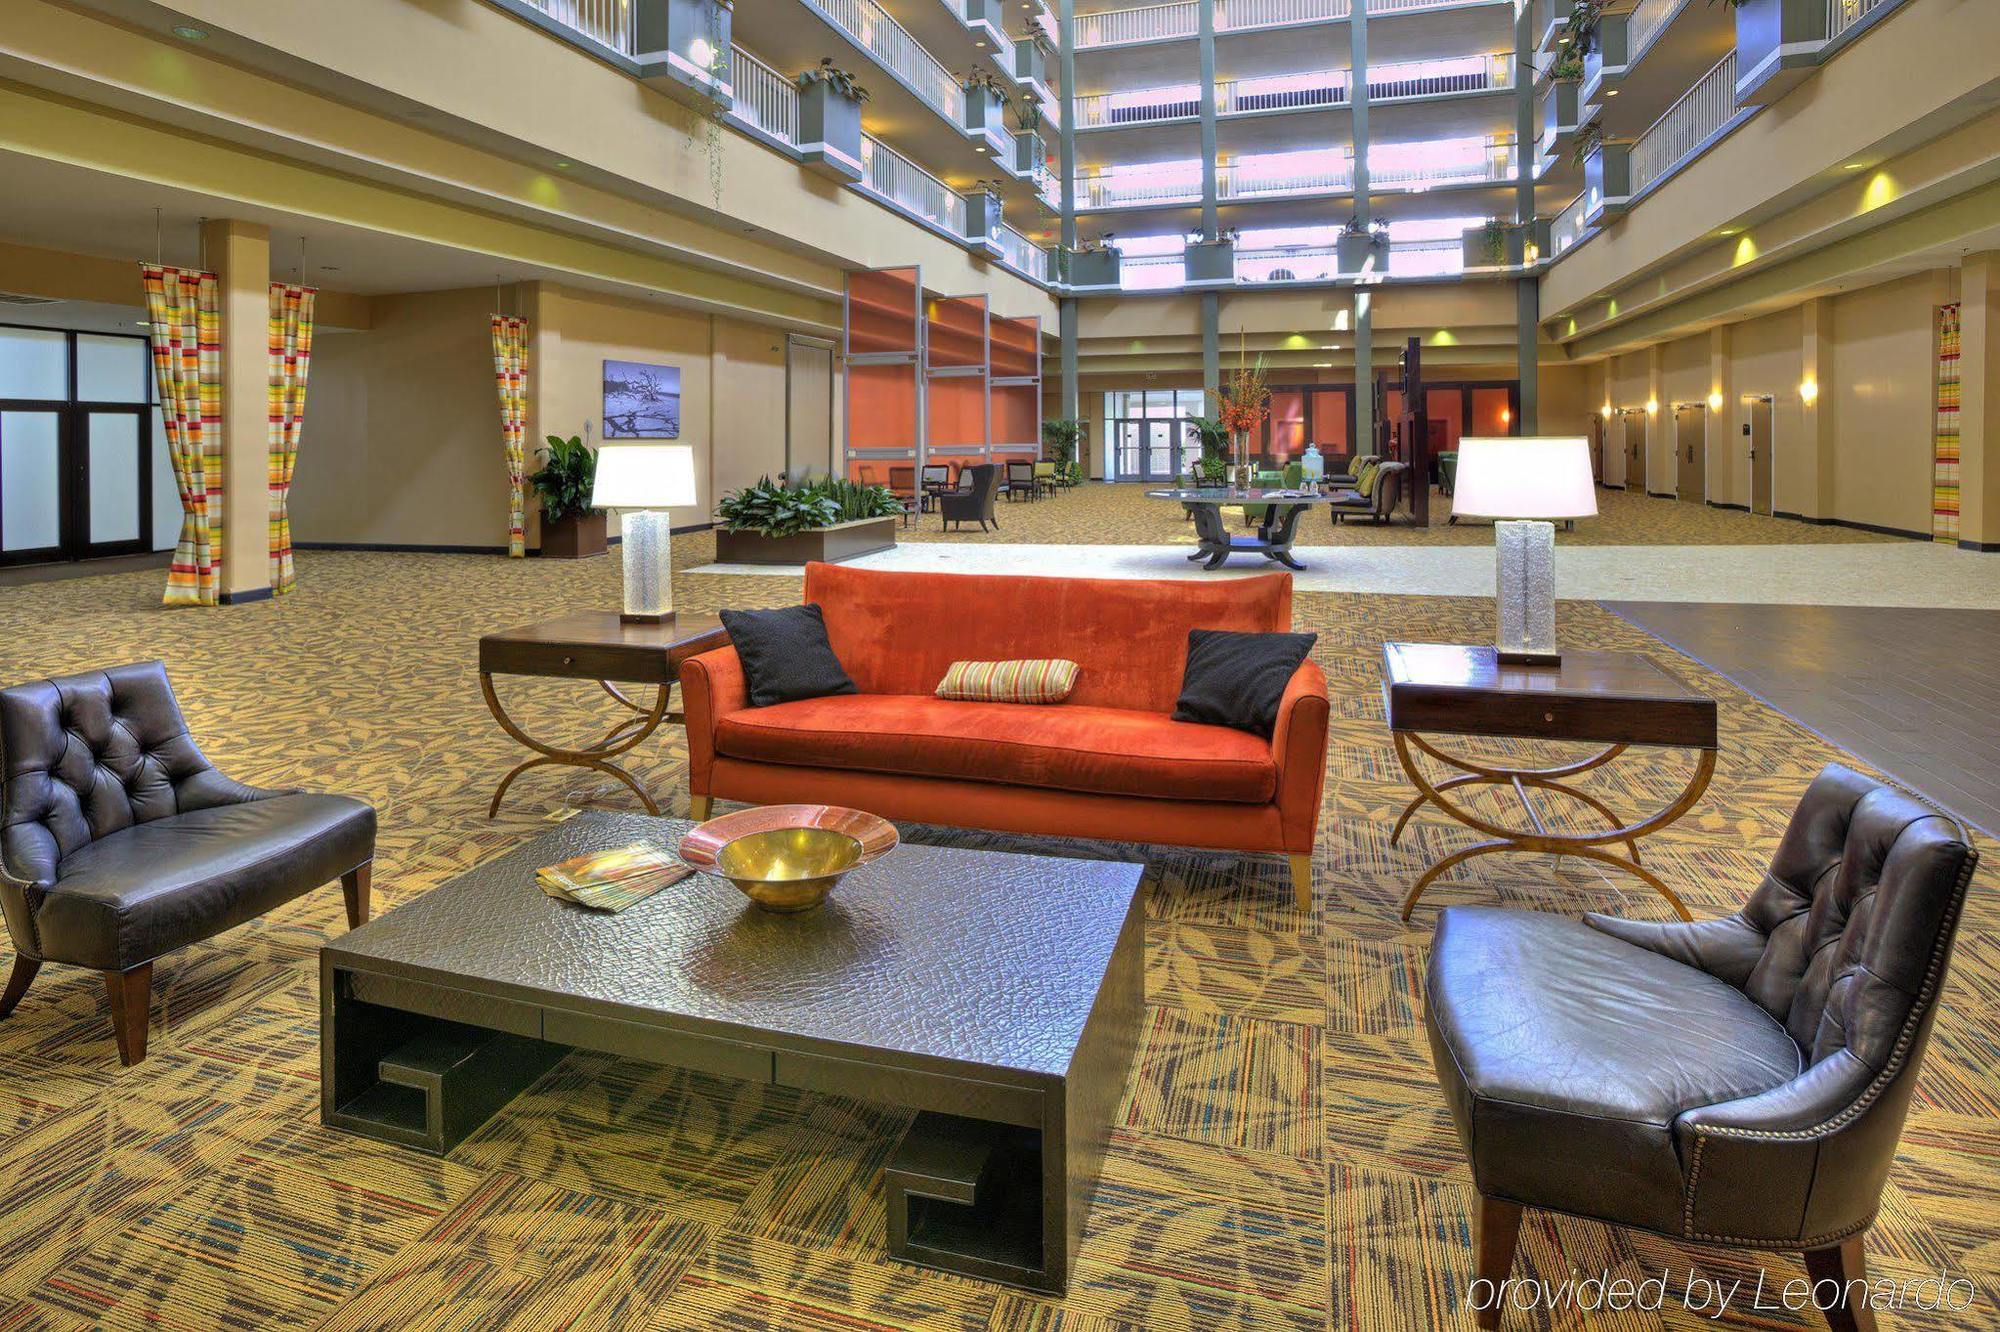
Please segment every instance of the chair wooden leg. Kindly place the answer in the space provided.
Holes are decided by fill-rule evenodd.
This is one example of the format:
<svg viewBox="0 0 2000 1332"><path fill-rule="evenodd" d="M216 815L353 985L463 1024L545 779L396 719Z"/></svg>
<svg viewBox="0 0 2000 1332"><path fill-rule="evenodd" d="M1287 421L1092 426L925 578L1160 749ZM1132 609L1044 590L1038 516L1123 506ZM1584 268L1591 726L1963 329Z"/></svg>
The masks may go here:
<svg viewBox="0 0 2000 1332"><path fill-rule="evenodd" d="M1310 912L1312 908L1312 853L1287 854L1297 907L1304 912Z"/></svg>
<svg viewBox="0 0 2000 1332"><path fill-rule="evenodd" d="M1820 1304L1831 1332L1876 1332L1877 1323L1873 1309L1865 1303L1866 1271L1862 1236L1857 1235L1834 1246L1805 1251L1804 1260L1808 1275L1813 1284L1813 1299ZM1850 1303L1846 1296L1852 1288L1865 1292L1862 1303Z"/></svg>
<svg viewBox="0 0 2000 1332"><path fill-rule="evenodd" d="M4 1018L13 1011L32 983L42 965L42 961L17 952L14 956L12 967L4 992L0 992L0 1018Z"/></svg>
<svg viewBox="0 0 2000 1332"><path fill-rule="evenodd" d="M369 921L371 904L371 877L372 861L366 861L341 876L341 880L348 922L351 930Z"/></svg>
<svg viewBox="0 0 2000 1332"><path fill-rule="evenodd" d="M131 1067L145 1058L149 1027L150 987L153 964L148 962L126 971L105 971L104 975L115 1035L121 1063Z"/></svg>
<svg viewBox="0 0 2000 1332"><path fill-rule="evenodd" d="M707 821L711 816L713 805L713 796L697 795L690 794L690 818L697 822Z"/></svg>
<svg viewBox="0 0 2000 1332"><path fill-rule="evenodd" d="M1520 1204L1481 1196L1478 1201L1474 1233L1477 1284L1474 1291L1483 1303L1475 1311L1476 1326L1489 1332L1498 1328L1504 1305L1504 1285L1514 1264L1523 1210Z"/></svg>

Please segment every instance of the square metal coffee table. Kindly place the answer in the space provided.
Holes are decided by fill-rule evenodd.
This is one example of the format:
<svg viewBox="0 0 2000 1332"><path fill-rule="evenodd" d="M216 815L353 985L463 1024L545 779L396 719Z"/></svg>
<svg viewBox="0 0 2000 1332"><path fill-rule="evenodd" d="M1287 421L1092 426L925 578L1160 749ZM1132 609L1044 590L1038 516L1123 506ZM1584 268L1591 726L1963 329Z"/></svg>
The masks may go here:
<svg viewBox="0 0 2000 1332"><path fill-rule="evenodd" d="M1141 865L906 845L847 876L823 908L797 917L765 914L726 883L697 875L616 916L550 899L532 881L535 869L583 852L642 842L672 848L690 824L635 815L586 813L322 948L322 1120L331 1127L445 1154L573 1048L907 1107L919 1112L885 1169L890 1253L897 1258L1044 1291L1063 1291L1134 1051L1143 1001Z"/></svg>

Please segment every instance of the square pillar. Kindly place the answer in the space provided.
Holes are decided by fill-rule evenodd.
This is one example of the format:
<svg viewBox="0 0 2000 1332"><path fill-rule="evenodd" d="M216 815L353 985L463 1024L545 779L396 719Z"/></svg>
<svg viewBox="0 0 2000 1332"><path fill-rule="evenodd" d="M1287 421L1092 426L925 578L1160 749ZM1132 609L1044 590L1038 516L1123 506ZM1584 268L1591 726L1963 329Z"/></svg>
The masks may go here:
<svg viewBox="0 0 2000 1332"><path fill-rule="evenodd" d="M1836 516L1834 485L1835 438L1831 396L1834 373L1834 314L1831 300L1823 297L1807 301L1802 307L1802 369L1799 390L1802 412L1803 436L1798 465L1804 475L1794 497L1802 517L1827 521Z"/></svg>
<svg viewBox="0 0 2000 1332"><path fill-rule="evenodd" d="M1730 325L1720 325L1710 330L1709 345L1710 382L1704 439L1707 452L1705 467L1709 502L1748 509L1748 476L1739 476L1738 461L1745 451L1740 445L1742 418L1741 402L1734 390Z"/></svg>
<svg viewBox="0 0 2000 1332"><path fill-rule="evenodd" d="M203 251L209 268L217 274L221 307L222 371L221 393L223 516L220 600L229 603L260 600L271 596L269 569L269 319L270 245L268 227L230 219L211 219L202 224Z"/></svg>

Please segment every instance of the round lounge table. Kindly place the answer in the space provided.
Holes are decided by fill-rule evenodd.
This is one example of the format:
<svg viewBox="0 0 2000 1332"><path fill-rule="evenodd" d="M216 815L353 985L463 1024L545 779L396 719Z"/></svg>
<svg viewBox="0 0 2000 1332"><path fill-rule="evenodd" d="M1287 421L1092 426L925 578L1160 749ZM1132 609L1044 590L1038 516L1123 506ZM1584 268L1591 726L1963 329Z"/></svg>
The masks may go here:
<svg viewBox="0 0 2000 1332"><path fill-rule="evenodd" d="M1299 520L1309 507L1334 502L1333 496L1312 492L1301 493L1253 488L1202 487L1147 491L1149 498L1181 503L1194 518L1198 550L1187 558L1206 561L1203 569L1216 570L1233 554L1259 554L1297 571L1306 567L1292 556L1291 550ZM1267 506L1254 534L1230 534L1220 512L1224 505L1261 504Z"/></svg>

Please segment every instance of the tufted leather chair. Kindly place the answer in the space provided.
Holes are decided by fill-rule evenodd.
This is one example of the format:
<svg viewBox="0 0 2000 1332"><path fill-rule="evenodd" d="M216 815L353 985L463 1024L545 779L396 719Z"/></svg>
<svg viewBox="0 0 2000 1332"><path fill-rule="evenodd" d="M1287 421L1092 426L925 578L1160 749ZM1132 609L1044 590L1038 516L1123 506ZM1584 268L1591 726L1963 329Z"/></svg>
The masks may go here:
<svg viewBox="0 0 2000 1332"><path fill-rule="evenodd" d="M1710 921L1657 923L1484 908L1449 908L1438 922L1428 971L1426 1023L1436 1066L1480 1196L1476 1306L1480 1327L1497 1327L1501 1304L1487 1299L1510 1272L1523 1204L1623 1224L1691 1241L1802 1250L1833 1328L1872 1328L1873 1313L1833 1296L1864 1274L1861 1235L1873 1220L1900 1136L1977 853L1960 825L1903 794L1841 766L1828 765L1806 792L1763 880L1736 914Z"/></svg>
<svg viewBox="0 0 2000 1332"><path fill-rule="evenodd" d="M16 949L12 970L0 1003L0 1018L13 1010L45 961L68 963L104 972L121 1060L129 1065L144 1058L153 960L165 953L243 923L336 877L342 878L350 926L365 921L376 822L373 808L347 797L255 789L227 777L208 763L189 734L161 663L149 662L33 682L0 691L0 906Z"/></svg>

